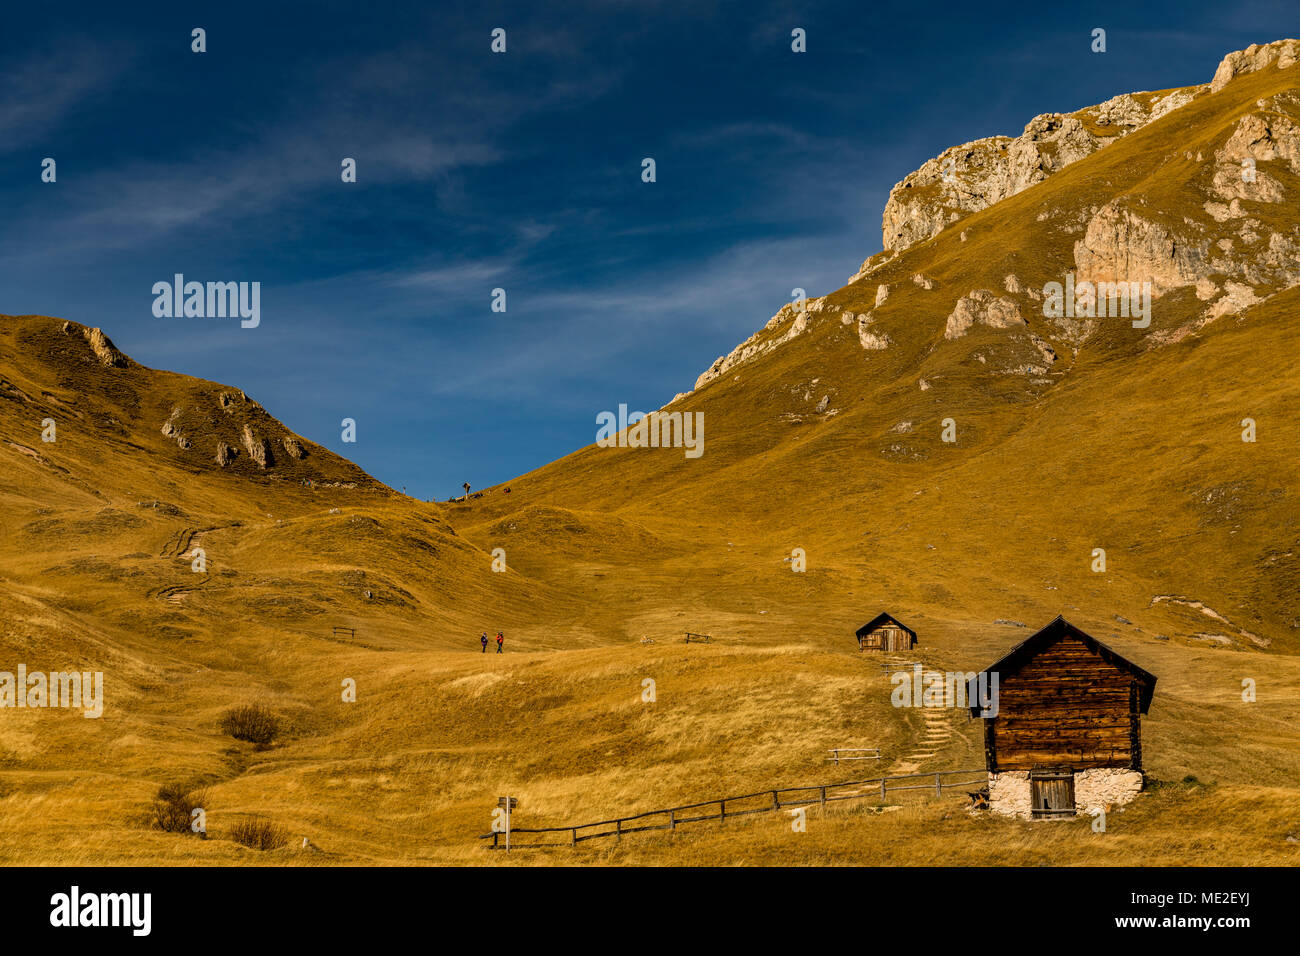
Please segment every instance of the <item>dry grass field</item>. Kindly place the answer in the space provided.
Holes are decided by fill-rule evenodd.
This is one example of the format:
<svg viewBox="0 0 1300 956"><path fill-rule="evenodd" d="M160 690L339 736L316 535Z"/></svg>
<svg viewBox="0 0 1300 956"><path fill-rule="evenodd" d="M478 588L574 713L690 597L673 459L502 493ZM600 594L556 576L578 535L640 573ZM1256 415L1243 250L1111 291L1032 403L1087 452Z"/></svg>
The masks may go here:
<svg viewBox="0 0 1300 956"><path fill-rule="evenodd" d="M1292 864L1300 860L1300 418L1300 348L1292 331L1300 293L1294 286L1188 332L1206 306L1185 288L1161 297L1146 334L1112 321L1079 348L1055 337L1057 360L1045 375L1008 374L1033 348L1024 334L979 326L960 339L944 338L945 318L971 289L1002 289L1008 272L1036 288L1069 272L1081 214L1123 195L1176 224L1214 234L1196 186L1240 118L1266 98L1297 99L1295 68L1248 74L891 259L873 276L832 293L803 334L671 404L706 416L706 451L589 447L463 503L407 499L282 424L238 388L141 367L82 324L38 316L0 316L0 670L102 671L103 717L61 709L0 709L0 863L67 865L507 864L482 841L500 794L518 797L517 827L577 824L752 791L983 766L981 730L963 709L944 711L941 743L928 748L921 710L892 707L878 659L858 653L853 630L884 609L919 631L915 659L940 670L978 671L1059 613L1160 678L1142 736L1148 790L1094 834L1087 819L1053 825L1013 822L970 811L966 794L852 800L809 812L806 833L778 813L510 854L508 865ZM148 814L165 784L204 791L208 838L157 829ZM1260 234L1288 234L1300 217L1300 180L1283 160L1259 163L1284 189L1283 200L1246 204ZM222 717L244 704L268 708L279 726L267 745L233 739ZM231 839L250 816L268 821L284 845L263 851ZM851 316L874 310L891 348L865 351ZM883 759L836 767L825 760L829 747L880 747ZM480 653L478 634L505 631L505 654ZM683 644L686 630L714 635L711 644ZM1241 441L1243 418L1257 422L1258 441ZM807 572L791 573L793 549L807 553ZM507 571L492 571L495 548L505 549ZM1058 334L1027 310L1030 330ZM950 417L958 440L940 440Z"/></svg>

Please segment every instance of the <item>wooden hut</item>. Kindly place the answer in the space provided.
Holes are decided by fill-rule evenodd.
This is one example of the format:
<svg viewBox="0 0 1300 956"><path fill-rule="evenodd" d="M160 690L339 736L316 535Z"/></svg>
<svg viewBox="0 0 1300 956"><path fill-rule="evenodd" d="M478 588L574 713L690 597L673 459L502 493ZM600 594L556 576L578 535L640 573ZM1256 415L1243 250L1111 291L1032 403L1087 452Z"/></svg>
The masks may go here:
<svg viewBox="0 0 1300 956"><path fill-rule="evenodd" d="M917 633L887 613L882 613L857 630L856 635L860 651L909 651L916 645Z"/></svg>
<svg viewBox="0 0 1300 956"><path fill-rule="evenodd" d="M989 806L995 812L1032 819L1066 818L1131 800L1143 788L1140 716L1148 712L1157 678L1059 616L970 681L968 698L972 715L983 719L986 764L989 776Z"/></svg>

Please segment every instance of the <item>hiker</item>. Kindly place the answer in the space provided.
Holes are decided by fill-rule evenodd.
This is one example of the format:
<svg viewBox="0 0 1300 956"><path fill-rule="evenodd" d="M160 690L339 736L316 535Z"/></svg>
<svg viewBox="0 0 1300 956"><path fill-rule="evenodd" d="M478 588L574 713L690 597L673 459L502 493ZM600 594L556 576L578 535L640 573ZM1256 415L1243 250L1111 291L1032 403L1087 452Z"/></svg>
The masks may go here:
<svg viewBox="0 0 1300 956"><path fill-rule="evenodd" d="M486 649L488 645L488 638L485 631L481 636L482 652L486 654Z"/></svg>
<svg viewBox="0 0 1300 956"><path fill-rule="evenodd" d="M470 483L466 482L463 483L464 493L462 500L468 500L469 494L471 487Z"/></svg>
<svg viewBox="0 0 1300 956"><path fill-rule="evenodd" d="M499 654L503 653L503 640L504 640L502 632L498 631L497 636L496 634L497 652Z"/></svg>

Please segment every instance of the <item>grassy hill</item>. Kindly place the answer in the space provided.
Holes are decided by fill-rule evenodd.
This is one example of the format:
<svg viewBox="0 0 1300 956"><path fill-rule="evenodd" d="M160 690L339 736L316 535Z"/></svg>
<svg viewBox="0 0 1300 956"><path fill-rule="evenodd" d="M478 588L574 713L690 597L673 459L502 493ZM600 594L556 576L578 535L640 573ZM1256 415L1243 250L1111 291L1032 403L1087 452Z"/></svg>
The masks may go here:
<svg viewBox="0 0 1300 956"><path fill-rule="evenodd" d="M423 503L402 496L284 426L237 388L140 367L96 330L42 316L0 316L0 670L102 670L106 705L99 720L58 710L0 710L0 860L11 863L504 863L481 848L499 794L520 797L519 827L579 823L754 790L983 765L979 727L955 709L931 729L918 711L889 706L889 680L855 649L854 628L886 609L920 632L919 661L942 670L976 671L1059 613L1160 677L1143 740L1151 789L1095 835L1084 820L1049 828L970 815L965 796L843 803L796 834L780 814L510 856L510 863L1291 863L1300 851L1300 590L1296 344L1288 325L1300 302L1290 269L1300 190L1286 125L1300 119L1295 67L1248 72L919 244L873 258L855 281L799 310L787 307L753 339L754 352L666 408L705 415L705 450L589 447L465 502ZM1067 324L1045 317L1037 291L1079 269L1110 210L1129 211L1164 258L1135 265L1135 279L1204 246L1198 277L1159 289L1146 330L1121 317ZM154 829L146 817L160 785L205 791L209 839ZM1223 178L1255 116L1273 139L1250 139L1260 177L1229 215ZM246 703L267 707L281 724L269 746L231 738L222 717ZM281 828L287 845L265 852L239 845L231 831L251 813ZM824 761L832 746L881 747L883 759L848 768ZM986 322L976 291L1011 304L1022 322ZM500 629L509 653L482 655L476 635ZM714 634L711 645L681 644L685 630ZM954 335L965 299L977 320ZM1242 701L1245 678L1257 683L1258 701ZM1255 421L1257 441L1242 442L1244 418Z"/></svg>

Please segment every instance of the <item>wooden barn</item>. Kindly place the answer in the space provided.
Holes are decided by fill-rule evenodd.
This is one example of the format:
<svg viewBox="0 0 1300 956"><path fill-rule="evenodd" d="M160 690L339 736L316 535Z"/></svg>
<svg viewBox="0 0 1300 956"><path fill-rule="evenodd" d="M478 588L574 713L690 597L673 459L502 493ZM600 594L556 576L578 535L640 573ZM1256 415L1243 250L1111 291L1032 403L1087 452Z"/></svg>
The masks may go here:
<svg viewBox="0 0 1300 956"><path fill-rule="evenodd" d="M917 633L887 613L882 613L857 630L856 635L860 651L877 650L875 651L907 651L912 649L917 641Z"/></svg>
<svg viewBox="0 0 1300 956"><path fill-rule="evenodd" d="M1148 712L1157 678L1059 617L1010 651L969 683L971 716L983 719L990 810L1030 819L1068 818L1131 800L1142 788L1141 715ZM978 686L993 704L985 708L975 694Z"/></svg>

